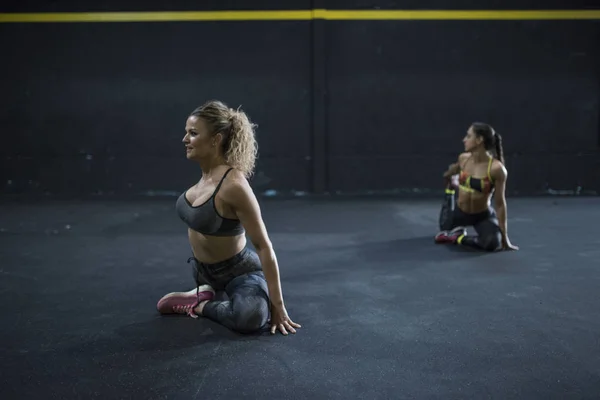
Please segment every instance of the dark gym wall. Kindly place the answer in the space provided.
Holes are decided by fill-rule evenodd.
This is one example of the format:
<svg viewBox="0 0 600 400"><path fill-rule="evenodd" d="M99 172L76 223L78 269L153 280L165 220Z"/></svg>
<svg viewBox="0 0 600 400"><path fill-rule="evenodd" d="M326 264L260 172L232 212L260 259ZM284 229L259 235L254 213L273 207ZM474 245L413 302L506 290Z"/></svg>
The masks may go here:
<svg viewBox="0 0 600 400"><path fill-rule="evenodd" d="M470 123L478 120L490 123L503 135L511 189L521 191L542 191L546 185L553 189L600 188L598 170L598 76L597 61L600 45L597 34L598 24L577 21L553 22L472 21L468 22L440 21L338 21L327 24L329 45L327 70L329 94L328 111L330 140L329 175L331 188L342 191L377 190L418 190L440 184L441 170L456 158L462 147L461 141Z"/></svg>
<svg viewBox="0 0 600 400"><path fill-rule="evenodd" d="M0 128L3 132L1 186L2 193L107 194L178 193L199 178L199 171L186 161L181 142L186 115L204 99L219 98L234 106L241 105L259 125L260 158L253 184L257 190L353 192L384 191L416 192L439 191L441 172L461 151L461 139L471 120L491 122L504 137L511 193L540 193L547 189L600 191L599 154L600 50L599 21L324 21L301 21L0 24L0 40L7 61L1 63ZM89 7L75 1L29 2L26 7L15 1L3 3L0 12L130 11L165 10L164 2L122 3L115 1ZM279 2L265 0L252 3L251 9L280 9L417 8L417 3L355 1L353 8L338 0ZM181 2L176 10L249 9L247 2ZM536 8L536 4L496 2L488 1L488 9ZM556 1L543 8L592 8L590 2L562 4ZM481 4L463 0L456 9L482 9ZM418 8L440 8L433 2Z"/></svg>
<svg viewBox="0 0 600 400"><path fill-rule="evenodd" d="M2 63L2 131L9 134L9 146L2 146L3 158L7 164L4 191L96 194L166 192L182 190L199 179L199 169L186 161L182 140L186 117L193 108L209 98L221 99L233 106L241 105L259 125L260 162L255 180L259 185L285 190L308 190L310 123L310 29L308 21L230 22L1 24L0 42L10 63ZM296 2L292 8L309 9L309 2Z"/></svg>

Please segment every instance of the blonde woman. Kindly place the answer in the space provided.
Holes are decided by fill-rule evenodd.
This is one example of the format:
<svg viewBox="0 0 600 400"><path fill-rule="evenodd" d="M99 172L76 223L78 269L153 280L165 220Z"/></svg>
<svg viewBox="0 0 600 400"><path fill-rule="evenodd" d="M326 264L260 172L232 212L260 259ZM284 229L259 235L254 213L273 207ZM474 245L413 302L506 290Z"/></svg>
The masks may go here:
<svg viewBox="0 0 600 400"><path fill-rule="evenodd" d="M158 312L165 314L178 313L194 317L203 316L240 333L252 333L268 327L273 335L278 329L282 334L294 333L301 326L291 320L284 304L277 259L261 215L261 210L248 180L254 169L257 152L254 125L243 111L232 109L220 101L209 101L192 112L186 121L185 134L183 138L187 159L198 163L202 171L202 176L199 182L184 192L177 200L176 209L179 216L188 226L188 236L193 256L187 261L192 264L197 287L189 292L175 292L165 295L157 304ZM227 299L217 300L214 293L225 291ZM246 234L257 251L247 248Z"/></svg>

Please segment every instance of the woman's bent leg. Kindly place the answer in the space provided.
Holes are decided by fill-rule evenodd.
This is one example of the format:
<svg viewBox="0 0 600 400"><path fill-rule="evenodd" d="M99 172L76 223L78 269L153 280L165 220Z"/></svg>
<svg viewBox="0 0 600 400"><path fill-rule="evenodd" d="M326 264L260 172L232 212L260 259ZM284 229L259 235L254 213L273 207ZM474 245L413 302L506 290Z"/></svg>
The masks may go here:
<svg viewBox="0 0 600 400"><path fill-rule="evenodd" d="M465 246L484 251L492 252L500 250L502 246L502 236L498 221L494 211L490 210L488 217L474 224L474 228L477 233L477 236L471 236L463 235L456 240L459 245Z"/></svg>
<svg viewBox="0 0 600 400"><path fill-rule="evenodd" d="M256 272L238 276L230 281L227 285L225 289L229 299L224 301L219 301L213 300L206 303L202 311L202 315L232 330L242 333L250 333L258 331L264 328L267 324L269 318L270 304L268 296L268 290L266 281L262 272Z"/></svg>

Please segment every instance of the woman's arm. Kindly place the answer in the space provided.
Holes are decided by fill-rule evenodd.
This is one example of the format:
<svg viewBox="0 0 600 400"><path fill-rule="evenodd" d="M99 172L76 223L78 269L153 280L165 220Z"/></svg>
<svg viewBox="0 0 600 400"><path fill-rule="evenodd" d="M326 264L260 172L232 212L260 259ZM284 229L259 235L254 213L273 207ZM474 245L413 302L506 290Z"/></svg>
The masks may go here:
<svg viewBox="0 0 600 400"><path fill-rule="evenodd" d="M501 165L495 168L492 175L494 179L495 186L494 201L495 207L498 217L500 228L502 232L503 239L507 237L507 229L506 200L505 193L507 174L506 168Z"/></svg>
<svg viewBox="0 0 600 400"><path fill-rule="evenodd" d="M455 163L450 164L446 172L444 172L443 176L444 178L448 178L459 173L460 173L461 167L461 166L469 155L469 153L461 153L458 158L457 162Z"/></svg>
<svg viewBox="0 0 600 400"><path fill-rule="evenodd" d="M460 171L460 166L458 162L456 163L450 164L448 168L444 173L443 176L444 178L448 178L459 173Z"/></svg>
<svg viewBox="0 0 600 400"><path fill-rule="evenodd" d="M245 178L237 177L224 184L222 196L233 209L243 226L259 257L268 286L272 314L271 319L271 333L275 333L276 327L285 335L288 331L295 333L295 328L301 327L290 319L285 308L281 285L278 263L274 250L261 215L260 207L252 189Z"/></svg>
<svg viewBox="0 0 600 400"><path fill-rule="evenodd" d="M223 196L225 201L232 207L238 218L241 222L260 259L264 271L268 286L271 302L276 306L283 306L283 298L280 281L279 270L276 256L262 217L260 207L252 189L247 181L237 178L231 180L224 190Z"/></svg>
<svg viewBox="0 0 600 400"><path fill-rule="evenodd" d="M492 171L492 178L494 179L495 187L494 202L499 224L502 234L503 247L506 249L518 249L518 247L512 245L508 237L507 228L508 230L507 221L507 205L505 193L507 177L508 173L504 165L499 162L497 162Z"/></svg>

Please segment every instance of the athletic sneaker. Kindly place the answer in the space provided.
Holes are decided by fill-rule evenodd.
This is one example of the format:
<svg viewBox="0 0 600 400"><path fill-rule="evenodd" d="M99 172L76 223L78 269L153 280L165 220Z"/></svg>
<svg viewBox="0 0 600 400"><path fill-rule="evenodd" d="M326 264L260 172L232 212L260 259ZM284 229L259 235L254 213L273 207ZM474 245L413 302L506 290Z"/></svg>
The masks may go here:
<svg viewBox="0 0 600 400"><path fill-rule="evenodd" d="M194 311L195 307L201 302L207 300L211 300L214 298L215 292L210 285L203 285L186 292L176 292L170 293L161 298L157 304L157 310L162 314L186 314L194 318L198 318Z"/></svg>
<svg viewBox="0 0 600 400"><path fill-rule="evenodd" d="M456 243L459 237L466 234L466 228L461 226L456 227L449 231L442 231L438 233L435 237L435 243Z"/></svg>

